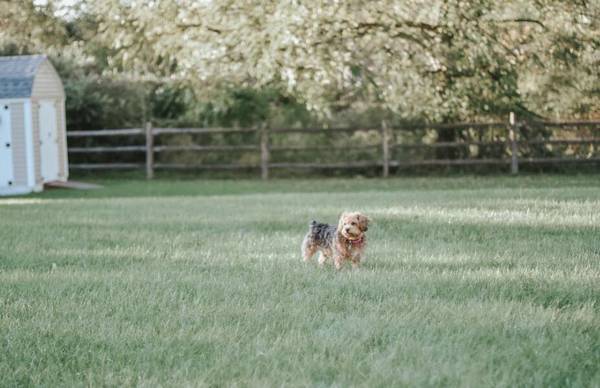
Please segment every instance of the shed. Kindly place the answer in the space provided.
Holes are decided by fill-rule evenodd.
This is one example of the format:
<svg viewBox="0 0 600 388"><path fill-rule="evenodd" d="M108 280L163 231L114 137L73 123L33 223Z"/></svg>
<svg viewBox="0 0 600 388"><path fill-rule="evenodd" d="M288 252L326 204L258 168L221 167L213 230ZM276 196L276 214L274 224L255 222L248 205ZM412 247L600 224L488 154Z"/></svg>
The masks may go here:
<svg viewBox="0 0 600 388"><path fill-rule="evenodd" d="M65 95L62 82L56 71L45 55L39 55L0 57L0 195L17 195L42 190L44 183L55 181L66 181L68 177L65 110Z"/></svg>

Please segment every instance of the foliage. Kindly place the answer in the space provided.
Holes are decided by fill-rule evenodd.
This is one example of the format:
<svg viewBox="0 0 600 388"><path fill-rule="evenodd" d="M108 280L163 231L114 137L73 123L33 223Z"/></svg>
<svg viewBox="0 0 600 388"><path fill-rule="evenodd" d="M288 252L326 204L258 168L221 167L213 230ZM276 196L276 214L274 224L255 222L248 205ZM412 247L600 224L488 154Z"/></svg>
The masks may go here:
<svg viewBox="0 0 600 388"><path fill-rule="evenodd" d="M437 121L503 113L513 110L540 115L596 115L599 104L598 75L600 40L600 3L582 1L532 0L490 1L439 0L435 1L412 0L399 2L394 0L333 2L316 0L309 3L290 1L237 2L232 0L203 2L158 0L147 3L104 0L90 5L95 13L102 16L103 39L112 42L119 66L157 74L166 74L198 84L207 90L227 84L257 87L280 84L291 95L298 96L311 109L330 114L341 109L363 110L373 106L382 107L406 118L425 118Z"/></svg>
<svg viewBox="0 0 600 388"><path fill-rule="evenodd" d="M66 105L69 129L76 130L138 126L149 120L170 125L259 125L268 117L275 122L295 123L308 121L310 117L302 105L294 102L293 98L283 97L274 89L256 91L238 87L229 89L209 101L199 101L197 88L187 83L124 69L113 59L119 52L108 43L98 38L100 17L90 12L85 2L75 3L76 10L51 1L44 5L33 1L14 2L9 1L1 3L0 12L0 55L12 55L42 53L49 55L63 80L67 96Z"/></svg>
<svg viewBox="0 0 600 388"><path fill-rule="evenodd" d="M36 2L29 0L22 1L0 0L0 46L5 53L14 54L20 54L29 51L45 51L63 47L69 43L68 33L65 22L55 14L57 10L52 2L46 5L36 5Z"/></svg>
<svg viewBox="0 0 600 388"><path fill-rule="evenodd" d="M316 0L309 3L270 1L257 2L168 0L142 1L101 0L68 2L27 0L22 2L4 1L0 11L0 50L13 53L46 52L56 60L64 56L76 66L86 66L96 92L106 96L90 96L91 102L74 102L74 109L138 92L145 82L147 114L173 121L240 123L276 116L288 122L307 121L308 114L295 107L299 103L333 122L348 116L368 116L373 112L391 112L398 119L446 121L503 115L514 110L521 116L568 117L598 117L600 102L600 83L597 70L600 65L600 3L596 1L538 0L513 0L502 2L487 0L391 0L335 2ZM242 103L264 106L253 111L250 119L238 106ZM73 87L78 99L87 97L85 84ZM128 84L134 90L123 93L123 84ZM236 118L227 115L237 110L243 116ZM137 102L129 108L139 113ZM108 90L101 91L108 76ZM290 107L280 101L295 101Z"/></svg>

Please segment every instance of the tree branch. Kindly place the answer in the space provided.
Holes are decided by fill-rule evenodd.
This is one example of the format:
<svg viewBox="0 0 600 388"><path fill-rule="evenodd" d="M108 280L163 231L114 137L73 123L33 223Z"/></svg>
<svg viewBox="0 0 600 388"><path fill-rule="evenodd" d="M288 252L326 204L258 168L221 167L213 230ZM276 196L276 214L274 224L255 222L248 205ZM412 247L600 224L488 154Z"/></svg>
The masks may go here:
<svg viewBox="0 0 600 388"><path fill-rule="evenodd" d="M496 22L501 23L512 23L510 22L519 23L531 23L536 24L543 28L545 30L547 30L547 27L540 21L535 19L523 18L517 18L515 19L509 19L499 20Z"/></svg>
<svg viewBox="0 0 600 388"><path fill-rule="evenodd" d="M177 27L182 29L197 28L206 28L208 31L213 32L217 34L221 34L223 31L220 29L213 27L203 25L205 24L194 23L192 24L177 24Z"/></svg>

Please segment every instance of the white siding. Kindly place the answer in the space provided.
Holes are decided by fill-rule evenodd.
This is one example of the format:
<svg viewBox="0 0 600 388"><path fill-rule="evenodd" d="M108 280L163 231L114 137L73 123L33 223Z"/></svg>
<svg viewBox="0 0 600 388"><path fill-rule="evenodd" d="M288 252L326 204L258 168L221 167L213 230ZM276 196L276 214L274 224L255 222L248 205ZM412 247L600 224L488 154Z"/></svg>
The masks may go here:
<svg viewBox="0 0 600 388"><path fill-rule="evenodd" d="M64 98L64 90L62 81L49 61L44 61L39 67L33 83L32 94L32 98Z"/></svg>
<svg viewBox="0 0 600 388"><path fill-rule="evenodd" d="M62 130L63 150L62 155L64 160L62 166L64 179L67 180L69 176L68 157L67 129L66 128L66 112L65 99L62 99L60 107L61 111L60 111L62 122Z"/></svg>
<svg viewBox="0 0 600 388"><path fill-rule="evenodd" d="M28 187L43 189L35 184L35 175L34 152L32 118L32 105L31 100L28 100L23 103L25 116L24 120L25 128L25 135L27 155L26 154L27 164L27 175Z"/></svg>
<svg viewBox="0 0 600 388"><path fill-rule="evenodd" d="M39 115L39 105L36 100L32 100L31 104L32 122L33 138L34 158L34 164L35 168L34 172L36 185L40 185L44 183L43 182L41 172L41 165L40 142Z"/></svg>
<svg viewBox="0 0 600 388"><path fill-rule="evenodd" d="M66 155L67 151L66 144L66 127L63 114L64 108L64 99L57 99L55 100L57 123L57 127L59 162L59 176L60 180L66 180L67 175L65 170L66 162Z"/></svg>
<svg viewBox="0 0 600 388"><path fill-rule="evenodd" d="M12 135L11 144L13 160L14 176L14 182L15 186L27 186L27 154L24 115L24 106L22 102L15 102L10 104L9 103L11 114L11 121Z"/></svg>

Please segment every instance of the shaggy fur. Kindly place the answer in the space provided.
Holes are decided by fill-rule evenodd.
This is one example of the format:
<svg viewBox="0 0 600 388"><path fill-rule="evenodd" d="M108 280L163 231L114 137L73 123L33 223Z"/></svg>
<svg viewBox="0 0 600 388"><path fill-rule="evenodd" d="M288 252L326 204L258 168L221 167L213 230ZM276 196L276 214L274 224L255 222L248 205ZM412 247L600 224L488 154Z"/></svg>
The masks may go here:
<svg viewBox="0 0 600 388"><path fill-rule="evenodd" d="M330 225L313 221L309 225L309 230L302 243L302 255L305 262L309 261L316 252L319 252L318 264L322 265L330 258L332 258L336 269L340 269L345 261L351 261L353 268L357 268L360 264L362 256L366 247L366 237L365 233L368 229L369 219L368 217L358 212L344 212L340 217L337 227Z"/></svg>

